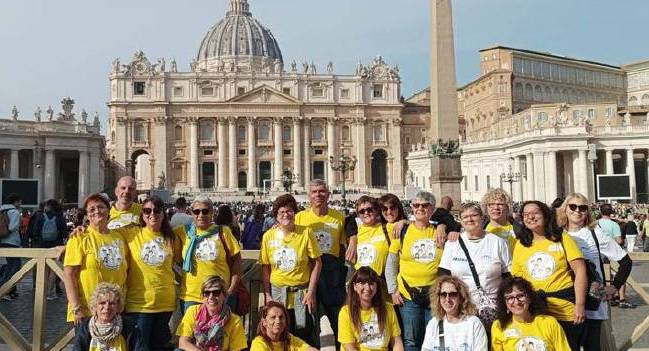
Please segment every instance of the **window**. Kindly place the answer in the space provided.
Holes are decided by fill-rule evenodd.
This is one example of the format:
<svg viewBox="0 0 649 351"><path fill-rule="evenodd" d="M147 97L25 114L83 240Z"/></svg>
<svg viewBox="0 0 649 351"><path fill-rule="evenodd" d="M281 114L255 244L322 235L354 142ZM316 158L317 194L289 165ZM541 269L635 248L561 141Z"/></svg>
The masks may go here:
<svg viewBox="0 0 649 351"><path fill-rule="evenodd" d="M174 96L177 97L182 97L183 95L183 87L174 87Z"/></svg>
<svg viewBox="0 0 649 351"><path fill-rule="evenodd" d="M321 87L313 87L311 91L312 93L312 97L324 97L324 89Z"/></svg>
<svg viewBox="0 0 649 351"><path fill-rule="evenodd" d="M134 129L134 141L139 143L144 142L145 142L146 138L146 131L144 126L143 123L136 123Z"/></svg>
<svg viewBox="0 0 649 351"><path fill-rule="evenodd" d="M588 119L592 121L593 120L596 118L596 110L593 108L589 108L587 112Z"/></svg>
<svg viewBox="0 0 649 351"><path fill-rule="evenodd" d="M383 85L381 84L374 84L373 87L373 98L382 98L383 96Z"/></svg>
<svg viewBox="0 0 649 351"><path fill-rule="evenodd" d="M282 88L282 92L287 95L290 95L291 93L291 89L289 88Z"/></svg>
<svg viewBox="0 0 649 351"><path fill-rule="evenodd" d="M289 149L284 149L283 151L283 155L288 156L286 155L291 155L291 150Z"/></svg>
<svg viewBox="0 0 649 351"><path fill-rule="evenodd" d="M289 126L283 126L282 131L282 141L287 142L287 141L291 141L291 127Z"/></svg>
<svg viewBox="0 0 649 351"><path fill-rule="evenodd" d="M345 126L342 127L342 140L345 141L350 141L351 137L350 132L350 127L345 125Z"/></svg>
<svg viewBox="0 0 649 351"><path fill-rule="evenodd" d="M133 94L136 95L145 95L145 86L146 88L145 82L137 81L133 83Z"/></svg>
<svg viewBox="0 0 649 351"><path fill-rule="evenodd" d="M214 88L212 87L202 87L201 90L201 95L204 96L214 96Z"/></svg>
<svg viewBox="0 0 649 351"><path fill-rule="evenodd" d="M609 118L613 116L614 115L614 111L615 111L613 107L607 107L606 110L606 117Z"/></svg>
<svg viewBox="0 0 649 351"><path fill-rule="evenodd" d="M182 126L178 126L180 125L176 126L175 125L174 132L174 136L176 141L182 141L183 139L183 133Z"/></svg>
<svg viewBox="0 0 649 351"><path fill-rule="evenodd" d="M340 92L340 98L343 99L349 99L350 94L349 93L349 89L341 89Z"/></svg>
<svg viewBox="0 0 649 351"><path fill-rule="evenodd" d="M258 135L258 139L266 141L270 139L270 126L268 122L262 122L259 124Z"/></svg>
<svg viewBox="0 0 649 351"><path fill-rule="evenodd" d="M476 174L474 177L474 185L475 191L478 191L479 189L478 177Z"/></svg>
<svg viewBox="0 0 649 351"><path fill-rule="evenodd" d="M486 189L490 189L491 188L490 179L490 175L486 175Z"/></svg>
<svg viewBox="0 0 649 351"><path fill-rule="evenodd" d="M201 122L199 127L200 133L200 141L212 141L214 138L214 128L212 123L210 122Z"/></svg>
<svg viewBox="0 0 649 351"><path fill-rule="evenodd" d="M213 154L213 150L204 150L203 155L206 156L212 156Z"/></svg>
<svg viewBox="0 0 649 351"><path fill-rule="evenodd" d="M463 176L464 190L467 191L468 191L468 181L466 176Z"/></svg>
<svg viewBox="0 0 649 351"><path fill-rule="evenodd" d="M238 155L244 156L245 154L246 156L246 150L244 149L239 149L238 151Z"/></svg>
<svg viewBox="0 0 649 351"><path fill-rule="evenodd" d="M322 140L323 138L323 127L319 125L314 125L312 128L312 139L318 141Z"/></svg>
<svg viewBox="0 0 649 351"><path fill-rule="evenodd" d="M322 149L315 149L314 152L315 155L323 155L323 153L324 153Z"/></svg>
<svg viewBox="0 0 649 351"><path fill-rule="evenodd" d="M375 126L373 129L374 142L381 142L385 141L385 135L383 126Z"/></svg>
<svg viewBox="0 0 649 351"><path fill-rule="evenodd" d="M239 143L244 142L246 141L246 137L247 131L245 126L238 126L237 131L237 139Z"/></svg>
<svg viewBox="0 0 649 351"><path fill-rule="evenodd" d="M241 95L245 94L246 90L245 87L238 87L237 90L237 95Z"/></svg>
<svg viewBox="0 0 649 351"><path fill-rule="evenodd" d="M542 111L537 113L537 121L542 122L548 121L547 120L547 112L544 112Z"/></svg>

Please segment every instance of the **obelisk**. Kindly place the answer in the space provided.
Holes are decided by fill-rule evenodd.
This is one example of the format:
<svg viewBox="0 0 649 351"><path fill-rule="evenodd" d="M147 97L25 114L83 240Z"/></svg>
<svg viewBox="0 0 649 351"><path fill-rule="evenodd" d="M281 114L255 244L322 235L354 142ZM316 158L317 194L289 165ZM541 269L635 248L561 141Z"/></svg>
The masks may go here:
<svg viewBox="0 0 649 351"><path fill-rule="evenodd" d="M454 43L453 34L452 7L451 0L431 0L431 37L430 76L431 81L430 92L430 110L431 118L428 139L431 144L431 190L439 198L446 195L451 196L456 204L461 203L461 194L460 183L462 179L460 164L459 139L459 126L458 121Z"/></svg>

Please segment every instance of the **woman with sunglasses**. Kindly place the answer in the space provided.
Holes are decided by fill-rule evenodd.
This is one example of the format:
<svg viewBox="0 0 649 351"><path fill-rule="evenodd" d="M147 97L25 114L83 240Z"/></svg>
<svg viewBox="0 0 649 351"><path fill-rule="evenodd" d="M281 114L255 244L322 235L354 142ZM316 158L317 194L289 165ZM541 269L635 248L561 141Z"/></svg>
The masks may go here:
<svg viewBox="0 0 649 351"><path fill-rule="evenodd" d="M316 345L315 324L314 316L317 312L316 294L318 281L322 267L320 248L310 227L295 225L295 214L297 210L297 203L291 194L285 194L276 198L273 203L272 212L278 224L270 229L263 235L259 262L262 266L262 278L266 302L271 301L276 301L285 305L289 312L289 331L312 345Z"/></svg>
<svg viewBox="0 0 649 351"><path fill-rule="evenodd" d="M577 193L570 193L557 211L557 224L561 227L573 238L588 261L592 262L602 284L598 289L592 285L589 292L591 296L601 298L606 297L611 298L625 283L631 271L632 262L626 251L619 246L613 239L603 233L600 227L596 226L591 213L588 200L584 195ZM600 333L602 322L608 319L608 304L602 301L597 310L586 310L586 330L582 345L584 349L596 351L600 350ZM604 286L602 256L619 263L619 268L611 285Z"/></svg>
<svg viewBox="0 0 649 351"><path fill-rule="evenodd" d="M499 351L537 350L556 351L571 351L570 346L563 330L555 318L546 314L546 308L544 304L534 291L529 281L519 277L511 277L504 280L498 290L498 316L492 327L492 351Z"/></svg>
<svg viewBox="0 0 649 351"><path fill-rule="evenodd" d="M202 304L190 306L185 313L177 329L176 334L179 338L179 348L185 351L213 351L217 350L230 351L239 351L247 348L247 343L242 321L240 317L231 312L230 307L226 304L227 294L226 296L227 287L226 283L220 276L209 276L201 286Z"/></svg>
<svg viewBox="0 0 649 351"><path fill-rule="evenodd" d="M484 226L484 230L497 236L507 241L510 252L512 252L516 241L515 228L520 230L520 224L511 218L511 196L501 188L488 189L483 197L481 203L483 208L487 215L487 220Z"/></svg>
<svg viewBox="0 0 649 351"><path fill-rule="evenodd" d="M214 204L207 196L199 195L193 201L190 208L194 221L192 225L181 227L179 235L182 255L182 267L184 274L182 273L179 299L181 303L181 312L185 312L189 306L198 304L202 302L201 287L204 281L210 276L217 275L230 284L226 294L228 298L228 304L232 307L237 305L233 292L240 278L241 264L240 245L227 226L219 226L214 223Z"/></svg>
<svg viewBox="0 0 649 351"><path fill-rule="evenodd" d="M391 233L393 228L395 224L402 221L406 222L406 216L405 211L401 202L397 196L393 194L390 193L383 195L378 199L382 218L385 223L389 233Z"/></svg>
<svg viewBox="0 0 649 351"><path fill-rule="evenodd" d="M379 211L379 204L377 199L363 194L356 202L356 213L361 222L358 227L357 242L357 252L355 265L355 269L365 266L372 268L378 275L383 276L391 241L386 224L382 223Z"/></svg>
<svg viewBox="0 0 649 351"><path fill-rule="evenodd" d="M542 291L547 302L549 314L558 320L565 333L572 350L579 351L584 330L587 277L586 265L581 251L570 235L564 234L562 229L557 227L551 211L544 203L535 200L524 202L520 210L524 223L524 227L517 235L518 240L514 248L512 266L512 275L524 278L530 282L535 291Z"/></svg>
<svg viewBox="0 0 649 351"><path fill-rule="evenodd" d="M250 351L318 351L299 338L291 334L288 329L288 311L284 305L275 301L270 301L260 310L260 320L257 329L256 336L252 341Z"/></svg>
<svg viewBox="0 0 649 351"><path fill-rule="evenodd" d="M392 239L385 271L388 292L391 296L393 304L398 307L403 324L403 337L404 347L406 351L420 350L424 337L424 330L431 317L429 295L429 290L437 275L438 267L442 254L442 249L436 247L435 240L437 234L435 228L429 221L435 207L435 197L429 192L418 192L412 201L411 205L414 211L415 221L403 228L399 239Z"/></svg>
<svg viewBox="0 0 649 351"><path fill-rule="evenodd" d="M467 285L457 277L449 276L440 276L430 290L430 306L433 316L426 327L422 351L445 350L459 350L486 351L488 346L488 338L484 327L476 316L477 310L471 299Z"/></svg>
<svg viewBox="0 0 649 351"><path fill-rule="evenodd" d="M346 351L392 350L397 351L404 351L400 328L398 324L396 314L391 304L385 302L381 279L375 271L368 267L360 267L352 276L347 288L347 301L339 313L338 328L338 340Z"/></svg>
<svg viewBox="0 0 649 351"><path fill-rule="evenodd" d="M64 281L68 303L67 322L73 322L77 327L85 319L91 316L88 306L93 292L100 282L113 283L123 289L126 283L128 262L127 261L128 250L123 237L119 229L109 230L108 225L110 203L104 194L95 193L87 197L83 204L89 223L87 227L78 229L79 235L71 236L67 242L64 261Z"/></svg>

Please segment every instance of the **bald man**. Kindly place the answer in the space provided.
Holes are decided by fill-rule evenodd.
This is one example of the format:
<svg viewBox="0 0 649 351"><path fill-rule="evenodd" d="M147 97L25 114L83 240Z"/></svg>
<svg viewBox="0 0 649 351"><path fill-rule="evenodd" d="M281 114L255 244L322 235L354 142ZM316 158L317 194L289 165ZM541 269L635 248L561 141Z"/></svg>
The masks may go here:
<svg viewBox="0 0 649 351"><path fill-rule="evenodd" d="M110 215L108 227L111 229L119 228L138 223L141 210L141 205L134 202L137 194L136 191L136 182L134 178L129 176L125 176L120 178L115 189L115 194L117 199L110 210Z"/></svg>
<svg viewBox="0 0 649 351"><path fill-rule="evenodd" d="M448 232L452 232L454 231L459 232L461 229L461 225L457 222L455 220L453 216L450 212L453 206L453 201L451 197L447 196L443 196L440 202L440 206L436 209L431 218L431 221L441 224L445 224Z"/></svg>

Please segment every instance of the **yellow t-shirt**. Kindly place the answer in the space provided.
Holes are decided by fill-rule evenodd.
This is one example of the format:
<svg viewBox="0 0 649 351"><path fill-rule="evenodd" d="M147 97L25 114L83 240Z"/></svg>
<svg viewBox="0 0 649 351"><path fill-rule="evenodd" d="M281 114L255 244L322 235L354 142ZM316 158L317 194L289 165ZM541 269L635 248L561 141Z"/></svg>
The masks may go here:
<svg viewBox="0 0 649 351"><path fill-rule="evenodd" d="M552 351L569 351L571 350L563 330L555 318L547 315L539 315L534 317L533 321L529 323L520 322L513 320L503 331L498 320L495 321L492 326L492 351L499 351L539 350Z"/></svg>
<svg viewBox="0 0 649 351"><path fill-rule="evenodd" d="M173 261L174 248L163 238L161 233L153 231L146 227L134 226L129 226L124 228L122 232L130 253L128 263L129 270L127 278L127 285L128 289L125 301L125 311L137 313L153 313L174 311L176 306L176 295L174 275L172 267ZM174 240L176 251L180 249L180 240ZM181 231L177 227L176 236Z"/></svg>
<svg viewBox="0 0 649 351"><path fill-rule="evenodd" d="M385 306L387 314L385 329L383 333L380 333L378 320L374 309L361 310L360 318L361 316L362 331L359 333L354 326L351 317L348 305L344 305L339 312L338 329L338 340L341 344L341 350L344 350L344 344L354 344L361 351L378 350L387 351L392 338L401 335L401 330L399 326L394 308L389 302Z"/></svg>
<svg viewBox="0 0 649 351"><path fill-rule="evenodd" d="M284 233L278 228L270 228L263 236L260 252L260 264L271 265L271 271L270 280L273 285L282 286L298 286L307 283L309 280L311 271L309 265L309 259L314 259L321 256L318 244L310 228L303 226L296 225L294 231L290 233Z"/></svg>
<svg viewBox="0 0 649 351"><path fill-rule="evenodd" d="M109 345L105 345L99 343L92 338L89 347L89 351L102 351L107 350L106 346L109 346L108 351L128 351L128 348L126 344L125 340L121 334L111 341Z"/></svg>
<svg viewBox="0 0 649 351"><path fill-rule="evenodd" d="M224 327L225 335L222 350L228 350L235 351L242 350L247 348L247 342L242 322L239 316L231 313L230 318ZM201 305L195 305L189 307L185 313L176 331L176 336L183 336L193 338L193 331L195 326L195 322Z"/></svg>
<svg viewBox="0 0 649 351"><path fill-rule="evenodd" d="M319 245L320 250L322 254L330 254L337 257L340 255L340 247L346 242L346 238L343 227L344 225L344 215L335 209L329 209L326 215L320 217L309 208L296 214L295 220L295 224L310 227Z"/></svg>
<svg viewBox="0 0 649 351"><path fill-rule="evenodd" d="M562 241L566 251L565 254L561 243L551 241L547 239L534 240L530 247L525 247L518 240L514 249L511 274L522 277L530 282L535 290L542 290L546 292L554 292L574 286L567 261L583 258L581 251L570 235L564 232L562 236ZM557 298L547 298L548 308L552 316L561 321L573 321L575 304L566 300Z"/></svg>
<svg viewBox="0 0 649 351"><path fill-rule="evenodd" d="M128 210L119 210L112 206L110 210L109 217L109 222L108 227L111 229L115 229L127 226L131 224L135 224L139 225L139 219L142 209L142 205L134 201Z"/></svg>
<svg viewBox="0 0 649 351"><path fill-rule="evenodd" d="M107 234L103 234L89 226L83 234L70 238L66 246L64 266L76 266L80 267L79 278L79 293L80 303L86 316L90 316L88 305L90 298L96 287L101 282L108 282L116 284L124 291L127 276L128 256L127 247L120 230L110 230ZM74 317L69 304L68 308L67 321L73 321Z"/></svg>
<svg viewBox="0 0 649 351"><path fill-rule="evenodd" d="M513 229L513 225L510 223L505 224L507 225L502 226L492 223L494 222L489 222L485 229L486 232L491 233L507 241L510 254L512 253L517 240Z"/></svg>
<svg viewBox="0 0 649 351"><path fill-rule="evenodd" d="M401 246L401 240L395 239L391 241L389 252L399 256L399 271L397 279L399 292L406 298L411 300L412 298L406 289L403 282L404 278L410 287L422 287L432 285L437 276L437 271L443 251L442 249L436 247L435 242L436 233L435 228L431 225L424 229L420 229L412 222L408 227L405 237L403 239L403 249Z"/></svg>
<svg viewBox="0 0 649 351"><path fill-rule="evenodd" d="M272 342L272 349L261 336L258 336L253 339L251 344L250 351L284 351L283 344L280 342ZM288 351L304 351L308 350L310 346L305 342L299 338L290 334L289 335L289 344Z"/></svg>
<svg viewBox="0 0 649 351"><path fill-rule="evenodd" d="M357 243L357 260L355 265L355 269L358 269L363 266L370 266L377 274L382 275L384 272L385 266L387 259L390 245L387 240L381 224L377 224L372 226L362 224L358 226ZM386 229L388 233L390 233L389 229ZM389 241L394 241L391 237Z"/></svg>
<svg viewBox="0 0 649 351"><path fill-rule="evenodd" d="M189 301L202 302L201 290L201 286L206 279L212 275L217 275L221 277L229 284L231 278L230 269L227 261L226 254L218 234L216 232L212 235L205 238L196 244L193 259L193 272L183 272L179 297L182 301ZM240 245L227 226L221 226L224 240L231 256L237 255L240 251ZM182 258L185 259L186 251L189 245L190 240L183 225L175 229L182 245ZM206 230L196 229L196 235L200 237L206 236L209 232L215 229L216 225L213 225Z"/></svg>

